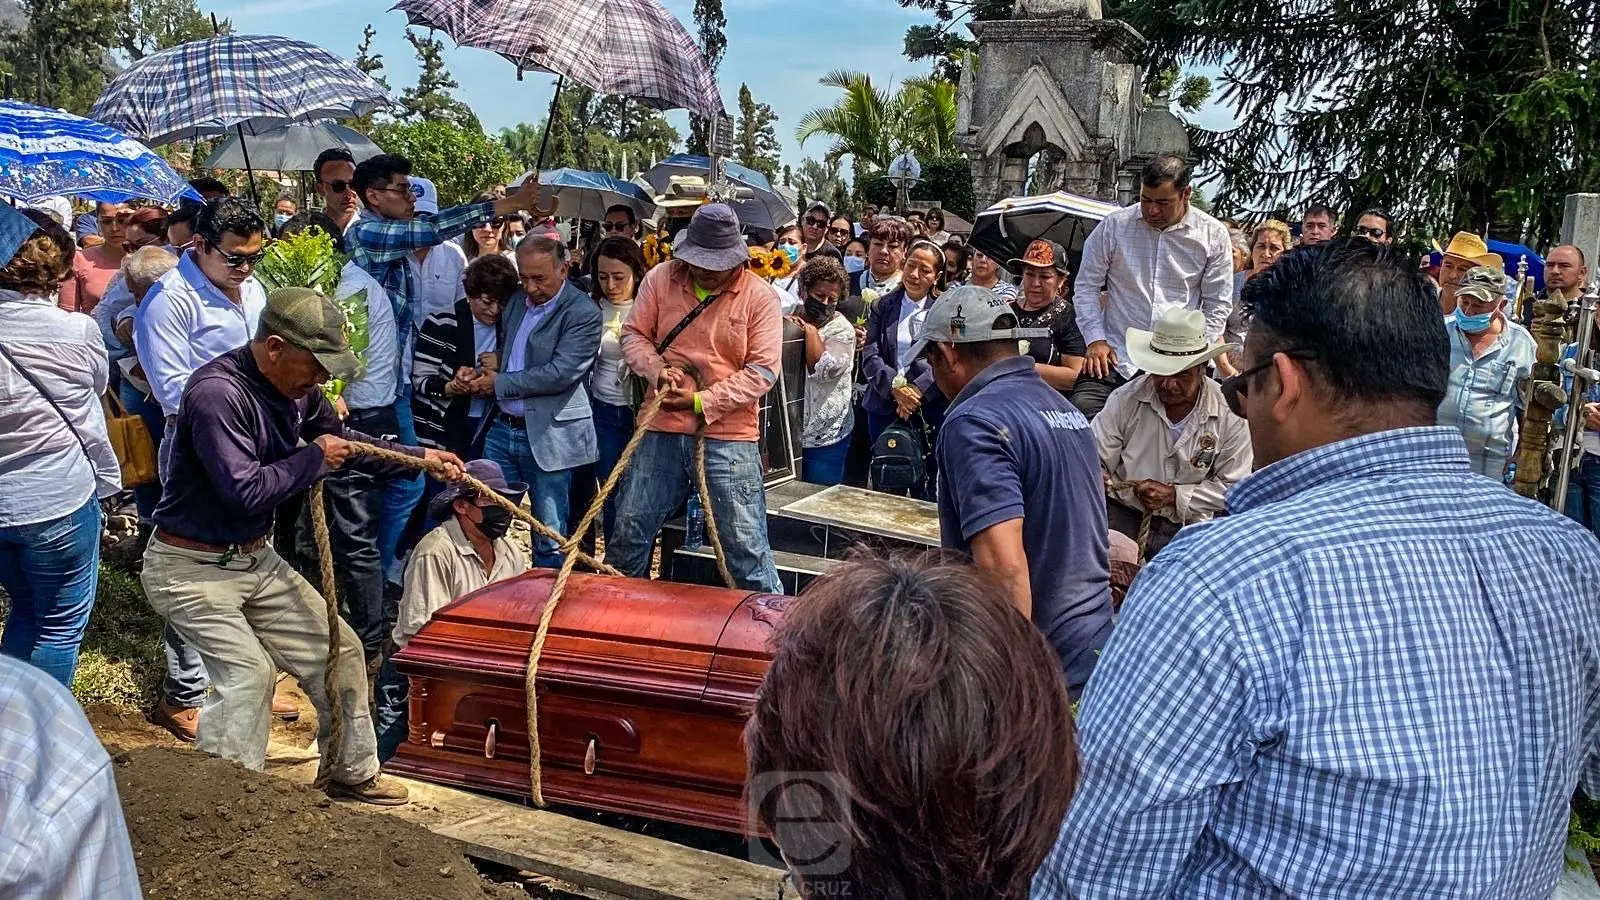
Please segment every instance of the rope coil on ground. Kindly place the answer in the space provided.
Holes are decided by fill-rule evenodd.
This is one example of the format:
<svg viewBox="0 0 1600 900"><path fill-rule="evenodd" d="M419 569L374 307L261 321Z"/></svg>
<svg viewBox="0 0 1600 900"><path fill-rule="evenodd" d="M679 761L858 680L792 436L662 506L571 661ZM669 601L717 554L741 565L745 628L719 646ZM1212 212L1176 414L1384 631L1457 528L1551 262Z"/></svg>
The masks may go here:
<svg viewBox="0 0 1600 900"><path fill-rule="evenodd" d="M1142 516L1137 539L1138 547L1138 562L1141 566L1148 561L1148 548L1155 514L1149 509L1142 509ZM1140 482L1126 481L1107 481L1106 488L1108 494L1124 490L1135 490Z"/></svg>
<svg viewBox="0 0 1600 900"><path fill-rule="evenodd" d="M581 562L603 574L623 577L621 572L580 550L581 537L593 526L637 451L650 424L660 410L665 396L659 391L639 409L633 435L570 537L555 531L475 477L464 475L464 482L480 495L491 499L530 526L535 533L558 544L564 558L546 602L530 647L525 682L532 800L539 806L545 806L542 790L542 756L538 731L537 680L539 664L555 613L576 564ZM330 731L317 778L318 787L326 785L334 762L342 754L344 738L343 717L333 679L340 648L340 629L330 541L320 483L313 487L311 497L314 534L321 560L323 588L329 623L329 647L324 677L330 709ZM729 588L735 587L717 528L706 474L704 423L696 434L696 488L705 518L707 535L714 552L719 574ZM351 441L355 453L437 474L446 470L446 465L364 443Z"/></svg>

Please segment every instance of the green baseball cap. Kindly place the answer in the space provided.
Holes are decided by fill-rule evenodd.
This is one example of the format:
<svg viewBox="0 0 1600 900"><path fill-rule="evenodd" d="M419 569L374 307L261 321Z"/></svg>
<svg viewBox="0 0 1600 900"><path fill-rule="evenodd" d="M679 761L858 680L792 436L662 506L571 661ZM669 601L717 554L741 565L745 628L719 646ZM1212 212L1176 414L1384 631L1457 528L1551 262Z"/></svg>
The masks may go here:
<svg viewBox="0 0 1600 900"><path fill-rule="evenodd" d="M260 324L293 346L311 352L332 377L348 382L360 380L365 375L363 365L351 348L348 319L333 301L316 291L307 288L287 287L270 292Z"/></svg>

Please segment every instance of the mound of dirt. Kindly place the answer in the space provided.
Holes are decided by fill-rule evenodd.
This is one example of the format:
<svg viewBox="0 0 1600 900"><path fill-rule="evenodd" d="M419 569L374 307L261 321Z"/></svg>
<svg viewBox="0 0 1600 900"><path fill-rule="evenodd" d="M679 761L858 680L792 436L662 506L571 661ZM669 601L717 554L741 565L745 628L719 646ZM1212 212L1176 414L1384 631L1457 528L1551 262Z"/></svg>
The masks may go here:
<svg viewBox="0 0 1600 900"><path fill-rule="evenodd" d="M156 747L114 756L116 778L142 884L148 900L192 900L364 898L391 900L466 900L527 898L519 888L487 882L449 841L397 818L368 813L353 805L331 801L319 791L190 750Z"/></svg>

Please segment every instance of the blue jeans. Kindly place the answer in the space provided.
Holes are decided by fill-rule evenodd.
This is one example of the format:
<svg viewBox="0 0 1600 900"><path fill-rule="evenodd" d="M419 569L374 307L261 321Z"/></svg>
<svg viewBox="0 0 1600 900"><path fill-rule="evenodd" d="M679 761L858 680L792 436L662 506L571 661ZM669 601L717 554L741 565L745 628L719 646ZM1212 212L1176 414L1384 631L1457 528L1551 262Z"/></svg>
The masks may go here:
<svg viewBox="0 0 1600 900"><path fill-rule="evenodd" d="M635 415L631 407L594 402L592 405L598 450L598 459L594 466L594 471L597 482L603 484L615 467L634 430ZM621 485L607 500L604 507L602 532L608 545L614 532L615 525L617 496ZM588 510L576 511L579 516Z"/></svg>
<svg viewBox="0 0 1600 900"><path fill-rule="evenodd" d="M10 597L10 610L0 642L0 654L31 663L70 689L83 637L96 596L103 515L94 497L67 515L35 524L0 527L0 584Z"/></svg>
<svg viewBox="0 0 1600 900"><path fill-rule="evenodd" d="M1566 515L1589 528L1596 536L1600 538L1600 456L1584 452L1579 466L1570 479L1564 509Z"/></svg>
<svg viewBox="0 0 1600 900"><path fill-rule="evenodd" d="M167 671L162 687L163 700L170 707L182 709L199 707L204 704L207 691L207 679L200 654L187 644L169 624L163 632L164 649ZM165 483L170 473L171 454L175 445L176 428L169 423L164 426L163 435L158 454L158 466L161 483Z"/></svg>
<svg viewBox="0 0 1600 900"><path fill-rule="evenodd" d="M837 485L843 482L847 456L850 448L852 433L847 432L843 438L831 445L803 449L802 472L802 480L808 483L827 486Z"/></svg>
<svg viewBox="0 0 1600 900"><path fill-rule="evenodd" d="M132 385L124 377L119 388L119 399L129 413L138 416L143 420L155 446L159 460L165 429L165 417L159 404ZM139 518L142 523L150 522L161 497L161 479L154 482L132 488Z"/></svg>
<svg viewBox="0 0 1600 900"><path fill-rule="evenodd" d="M387 580L399 583L402 579L402 569L397 558L399 545L413 511L423 496L425 477L420 473L409 478L391 479L385 491L378 524L377 541L382 570ZM407 446L417 446L417 439L411 404L411 387L404 384L393 406L398 426L395 440ZM385 435L372 435L381 438Z"/></svg>
<svg viewBox="0 0 1600 900"><path fill-rule="evenodd" d="M499 464L508 482L525 482L528 486L532 516L561 535L568 534L569 497L572 474L571 468L549 473L540 468L534 458L526 432L497 419L490 428L485 444L485 457ZM559 568L563 558L556 543L546 538L534 535L534 565L547 568Z"/></svg>
<svg viewBox="0 0 1600 900"><path fill-rule="evenodd" d="M620 485L615 534L607 548L606 561L628 576L648 578L654 540L667 519L683 506L695 484L695 436L651 431L645 436ZM777 594L783 590L768 537L765 493L759 448L756 443L708 439L706 443L706 473L714 518L731 574L739 588Z"/></svg>

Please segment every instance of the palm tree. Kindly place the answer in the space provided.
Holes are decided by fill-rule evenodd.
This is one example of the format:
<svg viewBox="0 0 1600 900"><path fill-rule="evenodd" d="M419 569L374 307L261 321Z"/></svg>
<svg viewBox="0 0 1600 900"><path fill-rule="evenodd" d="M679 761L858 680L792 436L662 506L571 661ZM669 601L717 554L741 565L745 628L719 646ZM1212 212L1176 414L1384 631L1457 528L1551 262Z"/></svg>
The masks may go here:
<svg viewBox="0 0 1600 900"><path fill-rule="evenodd" d="M942 158L960 153L956 143L957 85L945 80L926 76L908 80L895 99L900 113L898 140L924 158Z"/></svg>
<svg viewBox="0 0 1600 900"><path fill-rule="evenodd" d="M819 80L822 85L844 90L846 95L830 107L815 109L802 116L796 131L796 140L802 145L811 138L819 135L832 137L835 141L825 154L825 159L836 160L851 156L857 170L886 168L893 157L891 136L897 116L896 98L873 84L869 74L836 69Z"/></svg>

